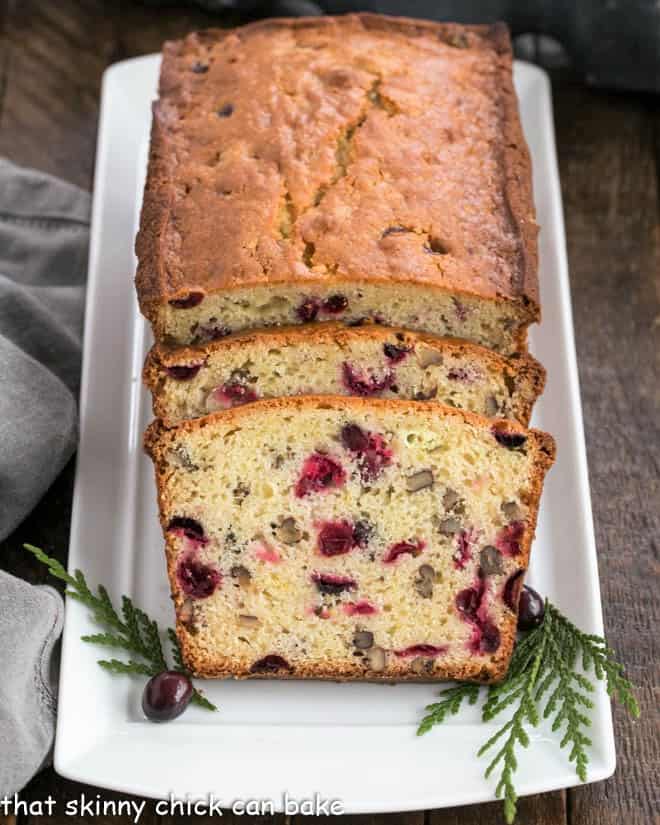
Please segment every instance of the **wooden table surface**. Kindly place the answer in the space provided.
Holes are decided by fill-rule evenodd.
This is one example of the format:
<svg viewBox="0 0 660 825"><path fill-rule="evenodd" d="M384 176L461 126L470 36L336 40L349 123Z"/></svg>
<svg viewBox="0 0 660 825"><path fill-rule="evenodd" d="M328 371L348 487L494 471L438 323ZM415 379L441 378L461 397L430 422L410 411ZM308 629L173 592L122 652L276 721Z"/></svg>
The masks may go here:
<svg viewBox="0 0 660 825"><path fill-rule="evenodd" d="M566 72L553 75L554 108L567 230L575 325L606 630L638 688L643 720L633 724L618 707L614 713L618 758L617 774L606 782L521 800L518 822L528 825L645 825L659 821L658 787L660 740L658 688L659 635L658 562L660 526L660 117L657 97L608 93L585 88ZM0 154L92 189L101 72L115 61L158 50L164 39L219 22L207 13L176 8L154 8L116 0L10 0L0 7ZM45 572L19 549L24 540L39 544L64 560L67 549L73 473L71 463L27 521L0 548L0 566L33 581L43 581ZM343 817L345 825L387 823L406 825L494 825L503 821L500 803L417 813ZM27 802L53 795L59 802L55 816L18 815L19 824L74 822L63 814L65 800L100 793L107 799L119 796L64 780L47 768L20 795ZM140 822L168 825L184 817L157 817L151 804ZM95 824L130 822L130 817L98 817ZM283 823L286 817L264 817L258 823ZM14 817L0 817L0 825L15 825ZM228 813L222 821L242 821Z"/></svg>

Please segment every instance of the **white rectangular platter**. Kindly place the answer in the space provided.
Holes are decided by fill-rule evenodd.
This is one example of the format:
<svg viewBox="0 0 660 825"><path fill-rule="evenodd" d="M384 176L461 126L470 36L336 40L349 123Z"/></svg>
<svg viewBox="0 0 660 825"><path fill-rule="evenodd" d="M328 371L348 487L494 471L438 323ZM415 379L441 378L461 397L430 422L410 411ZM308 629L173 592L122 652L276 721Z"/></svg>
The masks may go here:
<svg viewBox="0 0 660 825"><path fill-rule="evenodd" d="M65 777L123 792L155 797L173 795L205 798L211 793L229 807L235 799L270 799L278 809L284 792L301 800L317 794L340 801L347 813L414 810L492 800L495 782L483 779L484 761L475 752L496 728L480 723L478 707L467 709L421 739L415 736L416 723L439 689L431 685L374 685L291 682L210 682L203 687L220 709L216 715L193 707L173 723L159 726L146 721L140 713L141 680L110 676L97 666L98 650L79 642L80 635L94 630L85 608L70 599L66 606L55 767ZM141 451L141 435L152 411L139 374L150 337L136 305L132 278L135 265L133 246L144 180L150 125L150 102L155 96L159 59L156 55L117 64L105 72L96 169L80 413L81 427L69 560L70 569L82 568L91 583L105 583L114 599L128 593L166 628L173 623L150 463ZM535 195L539 221L543 324L532 332L531 349L548 369L548 385L534 415L534 424L554 434L559 456L546 484L529 581L585 630L601 634L603 628L573 334L560 190L555 154L550 88L546 74L531 65L516 64L515 77L525 132L533 155ZM521 795L576 785L576 774L547 728L535 729L515 783ZM610 705L602 689L595 698L589 779L600 780L614 772L615 758Z"/></svg>

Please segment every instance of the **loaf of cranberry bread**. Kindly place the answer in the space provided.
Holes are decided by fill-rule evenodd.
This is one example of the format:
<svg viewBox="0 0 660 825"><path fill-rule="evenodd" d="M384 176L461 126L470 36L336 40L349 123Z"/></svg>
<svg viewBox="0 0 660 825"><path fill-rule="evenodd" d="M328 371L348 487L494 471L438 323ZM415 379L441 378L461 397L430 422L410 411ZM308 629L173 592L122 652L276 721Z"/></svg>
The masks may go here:
<svg viewBox="0 0 660 825"><path fill-rule="evenodd" d="M378 326L347 327L337 323L321 323L270 329L233 335L228 338L192 348L172 348L155 344L146 361L143 378L153 394L154 414L167 426L262 398L301 395L348 395L436 401L491 417L513 418L527 425L535 401L544 388L545 369L528 354L507 358L472 343Z"/></svg>
<svg viewBox="0 0 660 825"><path fill-rule="evenodd" d="M262 676L343 679L467 679L491 682L504 676L514 642L518 596L528 562L544 476L554 458L552 437L507 420L492 420L437 404L357 398L296 397L262 400L166 429L157 421L147 430L146 448L154 459L170 581L177 614L177 631L187 666L199 676Z"/></svg>
<svg viewBox="0 0 660 825"><path fill-rule="evenodd" d="M505 26L465 26L361 14L338 17L263 21L232 30L200 32L164 46L158 102L154 105L149 168L137 245L137 288L142 311L153 324L156 339L186 345L257 327L334 319L349 322L367 318L395 326L467 339L506 354L524 349L528 325L539 318L536 236L529 155L521 129L513 84L510 41Z"/></svg>

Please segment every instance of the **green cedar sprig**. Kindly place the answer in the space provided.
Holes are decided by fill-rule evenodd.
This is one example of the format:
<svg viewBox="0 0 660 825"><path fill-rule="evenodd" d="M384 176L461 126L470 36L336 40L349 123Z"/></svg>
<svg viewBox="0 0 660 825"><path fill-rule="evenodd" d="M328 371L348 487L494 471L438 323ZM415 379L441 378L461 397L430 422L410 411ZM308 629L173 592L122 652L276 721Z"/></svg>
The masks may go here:
<svg viewBox="0 0 660 825"><path fill-rule="evenodd" d="M489 722L508 708L514 708L510 718L477 752L480 757L498 743L502 743L485 771L486 779L499 769L499 777L495 793L498 798L503 798L506 823L513 823L516 814L517 798L513 778L518 766L516 751L518 746L527 747L530 741L525 726L537 727L541 717L552 720L552 732L564 731L558 747L569 748L568 760L574 762L577 775L583 781L587 780L588 748L592 743L586 733L592 722L585 712L594 707L589 695L595 690L593 682L577 669L579 664L584 672L592 672L597 680L605 682L608 695L622 704L633 718L639 718L640 711L630 681L624 677L624 667L616 661L615 654L602 637L583 633L553 605L546 601L544 618L540 626L524 635L516 644L505 681L488 688L482 711L482 721ZM459 683L440 692L440 702L429 705L418 729L419 736L445 720L446 716L458 714L465 698L472 705L478 700L480 688L470 683Z"/></svg>
<svg viewBox="0 0 660 825"><path fill-rule="evenodd" d="M160 630L157 622L151 619L126 596L122 596L121 613L117 612L105 588L99 584L96 595L91 591L82 572L78 569L71 576L58 560L48 556L42 549L25 543L24 547L46 566L50 574L68 584L66 595L88 606L96 623L108 629L104 632L81 636L82 640L89 643L123 650L140 658L131 658L126 661L115 659L99 660L97 664L111 673L146 676L150 677L168 669L167 661L162 647ZM168 629L167 634L170 642L174 669L186 674L177 637L173 630ZM192 703L211 711L218 709L194 687Z"/></svg>
<svg viewBox="0 0 660 825"><path fill-rule="evenodd" d="M456 715L459 711L464 700L468 699L468 704L473 705L477 702L480 692L480 686L472 683L458 683L456 686L442 690L440 694L441 701L427 706L427 713L418 727L417 735L422 735L436 725L441 724L445 719L447 715Z"/></svg>

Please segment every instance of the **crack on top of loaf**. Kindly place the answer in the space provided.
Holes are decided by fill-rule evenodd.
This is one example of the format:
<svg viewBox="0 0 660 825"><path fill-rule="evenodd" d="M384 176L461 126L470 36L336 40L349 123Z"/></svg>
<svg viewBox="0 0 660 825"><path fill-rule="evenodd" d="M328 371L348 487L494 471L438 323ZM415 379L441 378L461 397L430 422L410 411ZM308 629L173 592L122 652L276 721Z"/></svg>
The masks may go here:
<svg viewBox="0 0 660 825"><path fill-rule="evenodd" d="M425 252L435 255L446 255L450 254L450 245L445 241L436 235L429 232L426 233L427 236L423 246Z"/></svg>
<svg viewBox="0 0 660 825"><path fill-rule="evenodd" d="M319 206L330 189L348 175L350 165L353 161L355 139L367 120L371 111L377 109L385 112L389 118L398 114L400 110L396 103L382 93L381 89L382 79L381 75L372 72L373 80L364 94L364 101L359 114L340 131L335 148L335 169L330 179L318 187L312 199L311 204L297 213L294 202L286 187L281 203L278 218L278 225L281 239L287 241L291 239L295 224L311 209ZM302 262L309 268L313 268L316 249L314 242L306 242L303 249Z"/></svg>
<svg viewBox="0 0 660 825"><path fill-rule="evenodd" d="M310 270L314 264L313 258L315 253L315 244L311 242L307 242L304 247L302 257L303 262Z"/></svg>
<svg viewBox="0 0 660 825"><path fill-rule="evenodd" d="M320 186L317 190L313 199L313 206L318 206L326 195L329 189L348 174L348 169L352 160L353 147L356 135L366 122L371 109L376 108L383 110L391 117L400 112L398 106L392 101L381 93L380 88L382 81L381 75L377 75L366 92L364 104L357 118L340 132L335 149L336 168L329 182Z"/></svg>
<svg viewBox="0 0 660 825"><path fill-rule="evenodd" d="M425 253L433 256L434 263L438 268L442 270L441 260L444 256L452 254L451 244L430 229L423 227L418 227L408 224L395 222L383 229L380 235L380 241L393 237L409 234L413 234L422 240L422 248Z"/></svg>
<svg viewBox="0 0 660 825"><path fill-rule="evenodd" d="M384 111L391 117L401 113L401 111L398 105L390 98L384 95L380 89L382 83L382 79L379 75L372 84L367 94L368 99L372 103L374 107L378 108Z"/></svg>
<svg viewBox="0 0 660 825"><path fill-rule="evenodd" d="M280 235L283 240L289 240L296 220L296 212L294 202L288 189L285 189L280 205L278 220L278 226Z"/></svg>

